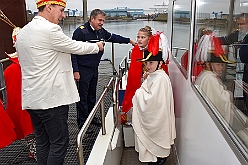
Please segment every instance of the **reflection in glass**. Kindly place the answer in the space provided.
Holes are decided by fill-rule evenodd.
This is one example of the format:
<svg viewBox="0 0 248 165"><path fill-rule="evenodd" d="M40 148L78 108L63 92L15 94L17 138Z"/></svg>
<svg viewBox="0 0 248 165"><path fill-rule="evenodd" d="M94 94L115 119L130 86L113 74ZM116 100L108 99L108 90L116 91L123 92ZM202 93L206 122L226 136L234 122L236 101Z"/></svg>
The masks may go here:
<svg viewBox="0 0 248 165"><path fill-rule="evenodd" d="M180 65L181 64L183 69L186 71L187 70L188 58L189 41L190 29L190 3L187 2L185 5L182 1L174 1L175 5L173 15L173 34L172 36L173 40L172 51L172 55L176 58L176 62Z"/></svg>
<svg viewBox="0 0 248 165"><path fill-rule="evenodd" d="M240 48L244 42L243 40L248 31L248 16L247 12L248 6L244 6L237 1L231 1L235 4L233 9L228 8L230 3L222 3L224 1L204 0L197 4L196 13L196 20L195 29L198 29L195 33L195 41L194 48L196 51L192 54L194 54L191 72L192 80L201 90L207 103L212 105L216 108L213 111L226 121L225 122L240 142L240 144L246 146L248 149L248 127L247 108L245 104L247 84L245 84L243 75L244 71L244 64L240 59L240 53L239 55ZM215 57L223 57L222 64L210 60L215 53ZM212 44L214 39L221 45L216 49L216 44ZM205 56L199 60L199 55L205 54ZM206 42L202 43L204 37ZM209 37L208 40L205 38Z"/></svg>

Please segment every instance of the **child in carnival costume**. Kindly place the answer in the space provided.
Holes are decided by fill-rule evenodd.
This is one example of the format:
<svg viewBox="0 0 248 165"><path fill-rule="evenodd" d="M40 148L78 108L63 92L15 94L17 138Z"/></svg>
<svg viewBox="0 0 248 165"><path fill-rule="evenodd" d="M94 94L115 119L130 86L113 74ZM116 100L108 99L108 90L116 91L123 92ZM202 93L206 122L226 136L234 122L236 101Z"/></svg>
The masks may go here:
<svg viewBox="0 0 248 165"><path fill-rule="evenodd" d="M141 62L137 62L137 59L139 59L143 58L144 51L147 50L154 53L157 53L160 48L162 51L165 63L162 66L167 74L168 74L168 66L170 54L170 48L169 48L167 39L163 32L160 32L153 29L148 26L144 26L146 27L140 29L138 33L137 39L138 41L141 34L141 38L146 36L147 34L148 38L147 44L138 43L132 50L131 55L131 60L130 67L128 72L127 83L126 89L122 105L122 112L124 112L125 113L121 115L121 120L122 124L127 122L127 117L126 113L131 109L132 105L132 96L133 98L135 92L141 85L142 77L144 72L143 68L143 64Z"/></svg>
<svg viewBox="0 0 248 165"><path fill-rule="evenodd" d="M166 160L170 153L171 145L173 145L176 137L175 122L173 93L171 83L169 77L163 69L162 65L167 58L162 57L162 52L160 48L158 52L150 52L147 50L144 51L144 57L141 61L145 63L146 70L143 77L145 79L140 88L136 90L135 94L132 99L133 106L132 119L132 125L134 130L135 136L135 149L139 154L139 160L142 162L148 162L148 165L154 165L152 164L160 165L164 164Z"/></svg>

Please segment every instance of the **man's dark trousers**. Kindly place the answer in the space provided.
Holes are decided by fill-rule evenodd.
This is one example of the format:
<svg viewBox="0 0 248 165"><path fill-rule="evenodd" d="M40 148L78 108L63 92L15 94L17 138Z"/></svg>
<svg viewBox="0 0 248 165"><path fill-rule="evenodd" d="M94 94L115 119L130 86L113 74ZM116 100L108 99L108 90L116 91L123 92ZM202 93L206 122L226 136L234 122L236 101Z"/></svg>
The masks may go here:
<svg viewBox="0 0 248 165"><path fill-rule="evenodd" d="M96 102L96 90L98 78L98 67L93 67L93 68L79 65L79 68L80 78L78 86L79 90L80 100L81 101L77 102L77 120L79 128L81 128L83 125L89 114L93 108Z"/></svg>
<svg viewBox="0 0 248 165"><path fill-rule="evenodd" d="M63 165L64 160L66 153L69 141L69 136L67 120L68 120L68 115L69 107L68 105L64 105L62 106L61 106L44 110L27 110L29 113L33 123L34 127L36 142L37 157L37 161L38 165Z"/></svg>

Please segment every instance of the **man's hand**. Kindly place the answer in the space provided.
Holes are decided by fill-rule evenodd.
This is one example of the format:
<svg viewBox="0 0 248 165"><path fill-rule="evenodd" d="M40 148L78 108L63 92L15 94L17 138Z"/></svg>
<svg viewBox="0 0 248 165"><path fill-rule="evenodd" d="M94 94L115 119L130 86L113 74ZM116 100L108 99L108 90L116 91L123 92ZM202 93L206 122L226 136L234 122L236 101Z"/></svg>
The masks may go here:
<svg viewBox="0 0 248 165"><path fill-rule="evenodd" d="M99 51L103 51L105 43L102 41L98 42L95 43L98 45L99 49Z"/></svg>
<svg viewBox="0 0 248 165"><path fill-rule="evenodd" d="M134 46L138 43L130 39L130 44L132 44Z"/></svg>
<svg viewBox="0 0 248 165"><path fill-rule="evenodd" d="M74 78L77 82L78 81L80 80L80 76L79 72L74 72L73 75L74 73Z"/></svg>

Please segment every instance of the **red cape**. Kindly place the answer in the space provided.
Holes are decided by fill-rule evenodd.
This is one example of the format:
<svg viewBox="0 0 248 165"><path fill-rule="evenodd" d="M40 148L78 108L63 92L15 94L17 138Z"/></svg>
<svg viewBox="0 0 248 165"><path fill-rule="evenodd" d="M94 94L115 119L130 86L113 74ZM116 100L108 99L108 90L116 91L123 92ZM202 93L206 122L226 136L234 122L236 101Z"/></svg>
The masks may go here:
<svg viewBox="0 0 248 165"><path fill-rule="evenodd" d="M5 83L6 83L7 99L6 111L15 126L15 130L17 137L17 139L21 139L25 137L27 135L33 132L33 127L29 113L25 110L22 110L21 89L21 79L22 81L21 74L21 69L17 58L10 58L10 59L13 63L7 67L4 71Z"/></svg>
<svg viewBox="0 0 248 165"><path fill-rule="evenodd" d="M141 50L140 49L138 45L137 45L132 49L131 56L131 60L130 67L128 72L127 83L126 89L122 105L123 106L122 109L123 112L128 112L132 106L132 99L134 95L136 90L141 86L142 70L142 62L137 62L137 59L142 59L143 55L143 51Z"/></svg>
<svg viewBox="0 0 248 165"><path fill-rule="evenodd" d="M14 130L14 126L15 127L8 115L4 109L2 101L0 99L0 149L5 147L12 143L16 138L16 134Z"/></svg>

